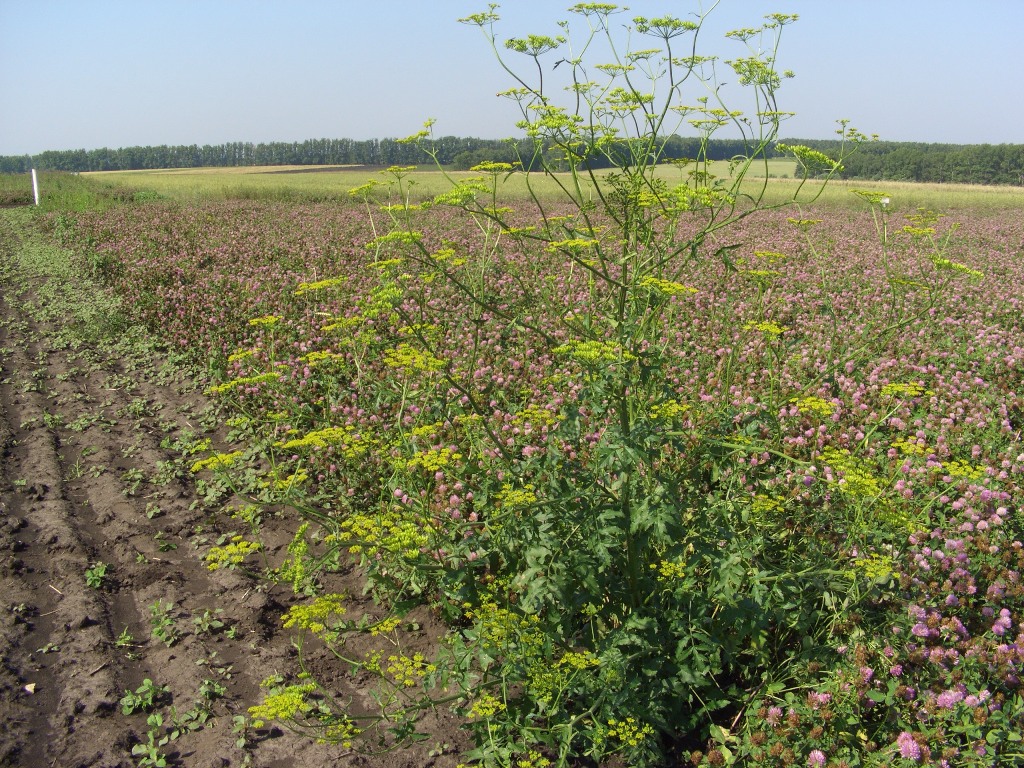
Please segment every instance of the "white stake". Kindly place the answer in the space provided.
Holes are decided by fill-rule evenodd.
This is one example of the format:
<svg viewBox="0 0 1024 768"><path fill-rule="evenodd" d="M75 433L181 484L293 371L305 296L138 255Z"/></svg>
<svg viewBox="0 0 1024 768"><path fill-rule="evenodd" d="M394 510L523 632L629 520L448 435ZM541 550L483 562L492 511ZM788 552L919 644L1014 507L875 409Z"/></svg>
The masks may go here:
<svg viewBox="0 0 1024 768"><path fill-rule="evenodd" d="M32 168L31 171L33 189L35 201L35 205L38 206L40 203L40 199L38 183L36 169Z"/></svg>

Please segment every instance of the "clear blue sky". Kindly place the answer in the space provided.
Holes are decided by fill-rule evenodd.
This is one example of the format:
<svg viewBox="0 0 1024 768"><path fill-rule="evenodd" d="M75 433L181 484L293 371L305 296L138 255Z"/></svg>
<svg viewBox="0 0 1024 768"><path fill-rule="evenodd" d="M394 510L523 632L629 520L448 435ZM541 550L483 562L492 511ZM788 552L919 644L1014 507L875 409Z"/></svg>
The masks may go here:
<svg viewBox="0 0 1024 768"><path fill-rule="evenodd" d="M436 134L497 138L517 134L513 107L493 94L513 85L494 60L480 31L455 20L487 7L483 0L0 0L0 155L34 153L44 150L170 144L215 144L230 141L288 141L323 137L360 139L404 136L416 131L427 117L437 118ZM831 138L838 118L887 140L965 143L1024 143L1024 92L1020 36L1024 25L1024 0L857 0L721 0L702 35L705 53L730 57L742 54L738 44L721 38L726 30L756 25L767 12L798 13L801 20L786 28L778 66L796 71L780 92L780 108L798 113L783 129L785 137ZM557 34L555 22L574 1L506 0L498 35ZM685 15L700 8L699 0L634 0L623 20L636 15Z"/></svg>

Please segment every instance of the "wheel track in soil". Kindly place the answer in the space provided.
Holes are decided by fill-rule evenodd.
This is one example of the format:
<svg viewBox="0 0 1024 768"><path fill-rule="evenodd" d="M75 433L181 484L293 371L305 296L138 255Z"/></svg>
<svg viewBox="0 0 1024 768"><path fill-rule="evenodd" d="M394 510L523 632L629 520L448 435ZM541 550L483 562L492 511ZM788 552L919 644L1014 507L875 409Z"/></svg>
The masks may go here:
<svg viewBox="0 0 1024 768"><path fill-rule="evenodd" d="M135 766L130 747L146 738L145 714L122 715L118 699L147 677L171 689L161 708L167 722L171 705L183 713L196 703L203 680L216 679L227 693L210 704L215 717L163 748L173 764L191 766L453 766L452 755L430 756L426 750L432 743L462 741L453 718L438 717L431 744L372 760L277 729L262 732L241 749L231 719L259 700L259 683L266 675L295 669L294 651L278 620L292 597L278 589L258 590L255 583L235 571L209 572L201 556L222 530L198 501L190 478L166 471L178 455L160 445L166 439L201 430L198 418L206 404L191 380L154 359L148 365L97 353L96 346L68 344L68 319L61 316L60 291L76 290L70 284L59 287L21 264L24 222L0 211L0 454L3 460L0 482L0 706L6 725L0 735L0 766ZM170 602L181 640L170 648L150 637L150 605ZM196 632L191 619L218 608L225 625L237 627L240 638ZM271 558L285 547L293 532L282 522L262 536ZM86 584L85 570L100 560L110 567L101 590ZM152 479L164 468L163 483L143 482L136 493L129 493L133 471ZM115 641L126 628L137 641L134 649L119 648ZM358 584L341 582L331 588L358 595ZM148 518L149 504L159 505L160 514Z"/></svg>

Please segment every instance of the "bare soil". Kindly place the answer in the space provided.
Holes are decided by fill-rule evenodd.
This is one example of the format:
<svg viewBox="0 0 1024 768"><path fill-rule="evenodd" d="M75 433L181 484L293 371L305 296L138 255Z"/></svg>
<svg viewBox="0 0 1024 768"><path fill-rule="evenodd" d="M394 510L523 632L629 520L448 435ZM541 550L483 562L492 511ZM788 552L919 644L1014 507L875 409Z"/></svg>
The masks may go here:
<svg viewBox="0 0 1024 768"><path fill-rule="evenodd" d="M56 250L31 228L28 213L0 210L0 680L0 766L134 766L147 764L131 748L147 741L147 711L124 714L118 700L148 679L167 689L150 712L161 712L166 736L174 717L205 710L210 714L159 749L171 766L454 766L466 740L454 716L442 711L423 724L429 737L408 749L377 756L362 755L275 727L234 732L235 718L261 700L260 681L270 675L296 672L295 649L279 618L296 599L288 586L272 586L233 570L209 571L203 558L210 544L237 524L217 516L199 497L181 454L168 447L181 437L217 429L199 385L186 369L169 364L153 345L141 360L136 350L148 343L133 327L114 328L114 314L71 310L91 288L86 281L39 267ZM270 560L280 560L297 523L282 517L268 521L265 543ZM169 646L152 635L151 605L166 605L179 640ZM363 598L356 574L338 574L328 588ZM339 670L337 694L358 702L367 692L352 689ZM423 644L430 645L444 630L423 614ZM100 562L108 566L98 588L87 583L86 572ZM203 627L203 616L223 622L223 628ZM314 655L312 663L327 672L332 667ZM202 693L218 685L224 690L217 697Z"/></svg>

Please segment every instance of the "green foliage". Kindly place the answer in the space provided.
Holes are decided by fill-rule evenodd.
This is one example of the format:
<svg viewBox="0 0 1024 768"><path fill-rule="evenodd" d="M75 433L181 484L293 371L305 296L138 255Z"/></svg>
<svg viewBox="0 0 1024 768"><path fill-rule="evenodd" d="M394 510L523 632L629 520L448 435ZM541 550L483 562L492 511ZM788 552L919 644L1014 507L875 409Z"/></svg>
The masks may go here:
<svg viewBox="0 0 1024 768"><path fill-rule="evenodd" d="M124 715L130 715L137 711L149 711L154 707L160 698L168 692L167 686L159 686L147 677L134 692L127 690L119 702Z"/></svg>
<svg viewBox="0 0 1024 768"><path fill-rule="evenodd" d="M99 561L85 571L85 577L87 585L94 589L100 589L104 585L104 581L109 569L109 565Z"/></svg>
<svg viewBox="0 0 1024 768"><path fill-rule="evenodd" d="M407 339L383 353L387 365L438 381L464 395L465 413L447 406L443 422L414 425L386 455L393 505L344 520L327 536L357 555L380 594L435 594L451 619L467 625L436 664L462 691L479 748L471 756L485 764L508 765L538 749L563 763L580 755L599 761L615 754L636 765L658 761L663 737L706 731L714 718L766 678L785 677L792 648L813 647L835 617L831 605L846 600L852 586L812 541L782 544L744 522L743 486L729 468L736 455L765 435L735 436L730 408L722 404L721 425L690 432L681 425L687 406L673 399L665 381L662 339L667 309L694 292L678 278L712 241L767 204L742 186L751 169L768 161L783 116L774 107L783 76L774 65L780 33L791 17L771 17L761 27L732 34L747 50L730 64L750 94L750 116L705 97L683 107L683 83L703 82L716 94L705 59L685 55L701 23L672 18L634 19L633 30L654 48L619 50L613 6L585 3L571 10L587 20L582 38L572 49L587 51L599 40L610 48L610 63L584 67L583 59L566 59L574 94L563 106L550 91L544 57L571 40L569 23L558 37L534 36L511 40L502 47L530 60L522 74L497 44L495 8L463 20L480 28L518 87L504 94L518 104L529 143L514 163L483 162L476 180L452 179L452 190L431 202L471 218L482 238L467 260L429 248L414 221L421 206L409 204L407 168L395 168L371 246L381 266L380 293L395 325L411 329ZM542 451L523 451L493 431L494 407L472 396L473 384L449 366L428 330L436 320L406 280L412 274L446 282L475 308L505 320L511 332L568 363L575 400L554 412L512 399L505 406L552 434ZM497 271L488 268L504 235L563 259L565 271L586 277L587 297L563 317L557 334L506 308ZM562 200L532 195L538 226L523 229L498 202L498 178L528 168L558 182ZM446 530L431 527L415 500L429 498L438 476L474 489L473 520ZM656 173L667 136L686 124L701 136L689 173L673 186ZM741 131L744 151L727 178L715 178L709 167L712 136L727 124ZM834 161L807 147L790 148L806 166L793 199L814 199L808 178L837 173L848 147ZM429 412L434 390L422 387L400 397ZM346 630L321 623L307 628L337 644ZM411 138L439 163L427 129ZM529 296L537 306L550 301L539 284ZM406 712L431 704L428 696L401 707ZM843 136L855 145L863 137L843 124ZM376 186L361 193L373 201Z"/></svg>
<svg viewBox="0 0 1024 768"><path fill-rule="evenodd" d="M152 637L164 643L167 647L171 647L179 641L181 636L170 613L174 606L172 602L164 602L159 600L149 606L151 633Z"/></svg>

